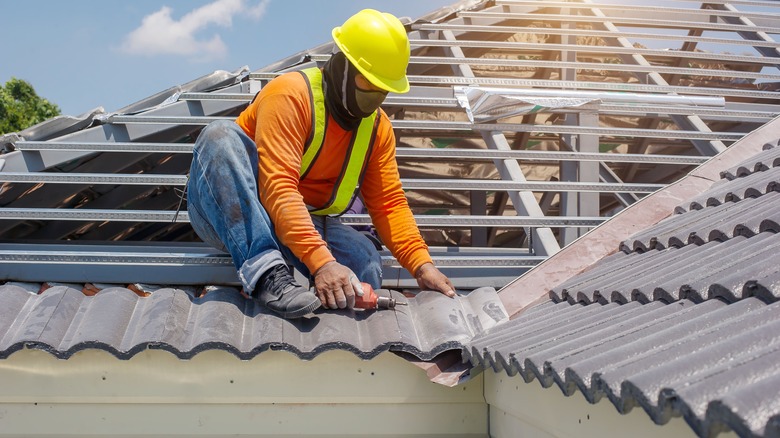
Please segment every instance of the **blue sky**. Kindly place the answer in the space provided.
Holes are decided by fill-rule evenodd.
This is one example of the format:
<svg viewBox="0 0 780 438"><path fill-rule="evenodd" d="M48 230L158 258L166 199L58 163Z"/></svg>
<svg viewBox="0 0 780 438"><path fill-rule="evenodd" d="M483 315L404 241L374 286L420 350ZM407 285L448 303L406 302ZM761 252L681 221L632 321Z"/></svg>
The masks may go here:
<svg viewBox="0 0 780 438"><path fill-rule="evenodd" d="M13 76L30 82L39 94L60 106L63 114L79 115L101 105L106 111L113 111L175 85L184 83L218 70L235 70L245 65L255 70L300 51L330 41L330 30L361 9L372 8L413 18L457 2L453 0L153 0L113 1L84 0L68 1L40 0L0 0L2 23L0 27L0 85Z"/></svg>

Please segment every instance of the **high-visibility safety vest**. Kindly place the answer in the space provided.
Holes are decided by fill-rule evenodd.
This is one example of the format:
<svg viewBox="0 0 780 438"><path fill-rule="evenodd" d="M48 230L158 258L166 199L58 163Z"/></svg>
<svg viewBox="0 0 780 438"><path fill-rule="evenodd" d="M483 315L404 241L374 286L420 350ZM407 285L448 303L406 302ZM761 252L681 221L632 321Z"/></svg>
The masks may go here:
<svg viewBox="0 0 780 438"><path fill-rule="evenodd" d="M336 182L330 199L322 207L315 209L310 209L310 214L321 215L336 215L343 214L350 205L352 200L356 193L366 167L366 162L372 148L379 119L377 110L370 116L363 119L358 128L353 134L347 153L347 157ZM300 71L305 78L310 91L312 111L312 132L304 147L304 152L301 163L300 180L304 179L321 151L325 136L327 116L326 112L325 99L322 86L322 73L319 68L315 67Z"/></svg>

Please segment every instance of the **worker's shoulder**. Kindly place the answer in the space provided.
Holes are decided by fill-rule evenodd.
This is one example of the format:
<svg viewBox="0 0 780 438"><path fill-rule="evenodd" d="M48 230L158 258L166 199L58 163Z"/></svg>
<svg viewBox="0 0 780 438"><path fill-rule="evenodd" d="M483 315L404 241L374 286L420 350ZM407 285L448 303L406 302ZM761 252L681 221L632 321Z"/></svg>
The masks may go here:
<svg viewBox="0 0 780 438"><path fill-rule="evenodd" d="M388 131L392 132L392 123L387 113L381 107L379 110L379 125L378 123L379 132Z"/></svg>
<svg viewBox="0 0 780 438"><path fill-rule="evenodd" d="M284 73L271 80L268 84L264 86L261 92L265 94L272 93L299 94L304 93L308 94L308 87L303 75L298 71L294 71L290 72Z"/></svg>
<svg viewBox="0 0 780 438"><path fill-rule="evenodd" d="M305 84L304 76L301 71L292 71L281 74L272 80L271 83L296 83Z"/></svg>

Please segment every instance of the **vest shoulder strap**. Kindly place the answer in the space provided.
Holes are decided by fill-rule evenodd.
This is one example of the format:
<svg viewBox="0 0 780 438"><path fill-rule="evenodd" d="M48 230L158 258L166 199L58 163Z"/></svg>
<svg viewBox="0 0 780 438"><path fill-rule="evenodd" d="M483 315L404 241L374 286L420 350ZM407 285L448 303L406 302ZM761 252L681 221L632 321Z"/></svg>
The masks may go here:
<svg viewBox="0 0 780 438"><path fill-rule="evenodd" d="M312 111L312 125L311 133L304 147L304 152L301 165L301 179L307 173L319 152L324 141L327 117L325 108L324 95L322 84L322 73L320 69L316 67L312 67L301 71L305 78L310 92L310 103Z"/></svg>

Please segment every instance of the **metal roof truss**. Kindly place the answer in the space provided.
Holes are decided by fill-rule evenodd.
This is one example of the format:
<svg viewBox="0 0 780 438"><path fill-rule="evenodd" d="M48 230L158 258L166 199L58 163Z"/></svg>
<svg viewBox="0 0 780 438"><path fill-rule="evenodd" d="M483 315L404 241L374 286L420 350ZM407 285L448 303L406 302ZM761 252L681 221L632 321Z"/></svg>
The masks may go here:
<svg viewBox="0 0 780 438"><path fill-rule="evenodd" d="M778 42L771 37L780 33L780 8L777 3L757 1L706 1L698 9L689 2L666 0L661 6L624 6L604 0L597 2L496 0L426 22L408 23L413 53L409 69L412 91L406 95L390 95L383 106L392 120L399 143L397 153L403 182L419 225L432 244L436 261L461 288L491 285L499 287L619 211L678 178L780 113L775 84L780 82ZM189 226L186 211L177 211L193 142L202 126L214 120L234 119L266 82L285 72L326 62L333 45L324 44L253 72L224 76L150 98L115 114L97 114L89 127L60 135L3 137L5 152L0 158L0 234L8 243L0 244L0 277L38 280L89 281L201 282L212 279L235 284L235 272L227 256L188 242L197 239ZM466 86L528 90L522 99L595 95L599 98L583 106L538 107L529 112L498 112L493 121L470 121L454 90ZM412 280L385 251L386 286L417 287ZM610 93L637 93L640 102L609 101ZM721 45L738 54L696 50L702 44ZM368 225L367 214L343 217L352 225ZM709 96L721 96L722 106L702 105ZM133 277L136 265L147 266L144 279ZM94 244L51 245L51 241L83 241ZM42 264L51 278L38 278ZM155 242L147 247L134 241Z"/></svg>

